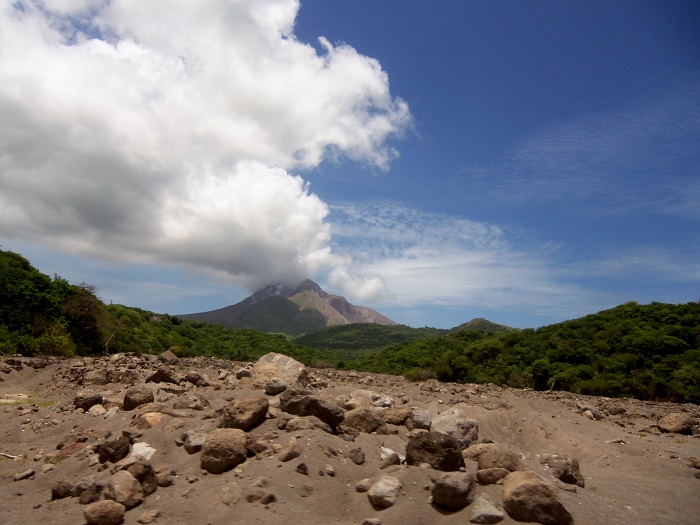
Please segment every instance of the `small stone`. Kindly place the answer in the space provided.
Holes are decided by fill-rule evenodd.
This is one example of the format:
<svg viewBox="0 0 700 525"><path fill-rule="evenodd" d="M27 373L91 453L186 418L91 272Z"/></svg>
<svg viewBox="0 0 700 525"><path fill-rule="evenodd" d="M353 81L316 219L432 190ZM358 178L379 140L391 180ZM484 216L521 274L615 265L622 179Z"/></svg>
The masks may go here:
<svg viewBox="0 0 700 525"><path fill-rule="evenodd" d="M112 500L108 499L92 503L86 506L83 513L87 525L118 525L123 522L126 506Z"/></svg>
<svg viewBox="0 0 700 525"><path fill-rule="evenodd" d="M441 475L435 482L432 488L431 492L434 504L450 509L458 510L470 504L473 499L472 491L473 485L473 478L471 474L459 472L449 472Z"/></svg>
<svg viewBox="0 0 700 525"><path fill-rule="evenodd" d="M397 478L390 476L384 476L370 487L368 494L369 499L372 504L378 507L387 508L395 504L397 500L399 492L402 486L401 482Z"/></svg>
<svg viewBox="0 0 700 525"><path fill-rule="evenodd" d="M147 511L139 515L137 519L138 523L146 525L152 523L157 520L157 519L161 514L160 510L153 510Z"/></svg>
<svg viewBox="0 0 700 525"><path fill-rule="evenodd" d="M470 522L477 524L494 524L498 523L504 519L504 512L496 507L496 506L487 494L480 494L471 506Z"/></svg>
<svg viewBox="0 0 700 525"><path fill-rule="evenodd" d="M286 462L296 458L300 456L302 451L297 439L292 436L289 441L288 445L277 453L277 457L281 462Z"/></svg>
<svg viewBox="0 0 700 525"><path fill-rule="evenodd" d="M297 472L304 475L308 475L308 466L304 463L300 463L296 468L296 472Z"/></svg>
<svg viewBox="0 0 700 525"><path fill-rule="evenodd" d="M362 493L366 492L371 488L372 484L371 480L368 478L364 478L366 479L361 480L356 483L355 488L356 492Z"/></svg>
<svg viewBox="0 0 700 525"><path fill-rule="evenodd" d="M365 518L367 519L363 520L362 525L381 525L381 520L380 520L377 518Z"/></svg>
<svg viewBox="0 0 700 525"><path fill-rule="evenodd" d="M14 475L13 480L16 481L20 481L28 479L34 476L36 472L32 469L28 469L20 473Z"/></svg>
<svg viewBox="0 0 700 525"><path fill-rule="evenodd" d="M356 465L360 465L364 464L365 460L365 454L363 450L359 448L355 448L350 450L348 454L350 458Z"/></svg>

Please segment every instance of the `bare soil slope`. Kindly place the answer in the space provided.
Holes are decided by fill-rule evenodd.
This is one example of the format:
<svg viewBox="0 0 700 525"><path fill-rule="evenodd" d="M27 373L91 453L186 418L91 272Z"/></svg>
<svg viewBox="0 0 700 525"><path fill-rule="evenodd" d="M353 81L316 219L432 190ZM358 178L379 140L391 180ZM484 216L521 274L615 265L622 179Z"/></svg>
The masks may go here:
<svg viewBox="0 0 700 525"><path fill-rule="evenodd" d="M391 425L372 433L311 428L285 429L291 416L279 409L279 395L266 395L246 364L204 359L179 360L168 367L151 356L117 356L110 359L60 361L5 359L0 370L0 522L8 524L49 523L56 525L86 523L78 496L52 499L52 491L59 483L105 485L116 470L115 461L100 462L95 448L126 433L133 443L146 443L156 451L149 460L165 482L124 515L124 523L212 524L247 523L361 524L370 517L385 525L469 524L472 505L454 512L430 503L431 487L441 473L426 466L392 465L382 468L382 446L405 456L410 432L406 425ZM557 496L577 524L612 525L673 523L694 525L700 515L700 441L697 431L698 406L585 397L562 392L544 393L485 385L461 385L432 382L410 383L399 377L313 369L307 387L318 398L350 407L347 402L358 389L389 395L398 409L422 408L435 416L457 406L479 423L479 441L491 441L518 454L524 468L550 480ZM182 444L184 432L199 430L208 433L220 426L220 412L233 400L265 397L271 406L263 420L248 430L248 459L222 474L212 474L201 468L201 452L189 453ZM356 485L363 479L377 480L384 476L396 477L402 484L395 503L387 508L375 507ZM559 482L540 461L541 454L559 454L578 459L586 487ZM127 412L120 408L128 387L145 384L154 394L154 401ZM657 421L673 412L692 418L691 434L660 432ZM77 392L88 387L103 396L102 403L86 412L73 404ZM486 494L501 508L503 487L498 484L475 484L474 496ZM294 437L301 455L288 461L279 459ZM173 374L167 381L144 382L160 368ZM466 472L477 472L477 462L467 459ZM364 453L365 463L356 463L357 448ZM506 513L501 523L518 523ZM312 418L305 418L317 427L325 426ZM372 406L377 415L385 410Z"/></svg>

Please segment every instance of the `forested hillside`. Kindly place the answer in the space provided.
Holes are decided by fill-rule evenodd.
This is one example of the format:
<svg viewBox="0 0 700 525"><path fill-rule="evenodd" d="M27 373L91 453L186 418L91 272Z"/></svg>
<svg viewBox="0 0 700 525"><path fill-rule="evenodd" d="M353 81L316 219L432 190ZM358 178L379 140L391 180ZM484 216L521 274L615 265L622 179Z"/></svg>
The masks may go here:
<svg viewBox="0 0 700 525"><path fill-rule="evenodd" d="M284 353L311 365L324 357L320 352L299 346L291 342L283 335L236 329L194 321L187 321L168 315L161 315L121 305L105 305L96 295L96 288L86 284L72 285L58 276L51 278L41 273L19 254L0 250L0 353L6 354L71 356L122 352L159 353L169 349L181 356L209 355L240 360L251 360L272 351Z"/></svg>
<svg viewBox="0 0 700 525"><path fill-rule="evenodd" d="M665 399L700 402L700 304L694 302L680 305L657 303L642 305L633 302L578 319L539 328L488 336L472 332L458 332L437 338L401 344L364 358L350 365L379 372L405 373L414 378L434 377L446 381L505 384L516 387L531 387L539 390L560 389L588 394L610 396L632 396L644 399Z"/></svg>

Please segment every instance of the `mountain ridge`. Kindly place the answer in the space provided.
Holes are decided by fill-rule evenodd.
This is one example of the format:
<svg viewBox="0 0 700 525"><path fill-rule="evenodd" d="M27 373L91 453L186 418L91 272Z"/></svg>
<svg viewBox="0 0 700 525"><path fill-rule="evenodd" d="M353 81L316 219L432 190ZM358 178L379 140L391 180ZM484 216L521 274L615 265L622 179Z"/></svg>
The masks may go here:
<svg viewBox="0 0 700 525"><path fill-rule="evenodd" d="M266 332L282 332L292 336L297 336L331 326L358 323L370 323L391 326L397 324L382 314L367 307L353 305L341 296L325 292L317 283L307 278L295 287L281 284L267 285L238 303L211 311L178 315L182 319L194 320L236 328L246 328Z"/></svg>

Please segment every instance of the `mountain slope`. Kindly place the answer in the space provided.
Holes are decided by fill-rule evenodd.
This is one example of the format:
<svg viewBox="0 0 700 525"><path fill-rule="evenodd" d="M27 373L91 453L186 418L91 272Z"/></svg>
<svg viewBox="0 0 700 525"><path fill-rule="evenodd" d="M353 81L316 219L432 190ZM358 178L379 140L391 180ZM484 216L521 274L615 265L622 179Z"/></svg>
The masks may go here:
<svg viewBox="0 0 700 525"><path fill-rule="evenodd" d="M396 325L393 321L370 308L352 305L344 297L327 293L317 284L308 278L296 287L289 287L281 285L269 285L240 302L223 308L207 312L179 315L183 319L195 320L238 328L245 328L268 332L282 332L292 336L297 336L327 327L355 323L370 323L384 325Z"/></svg>

